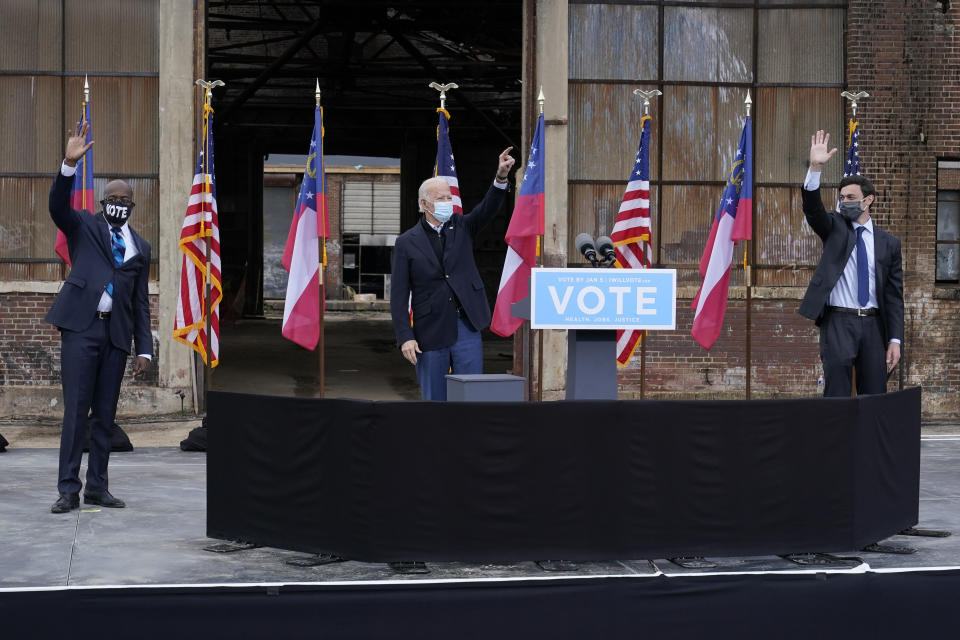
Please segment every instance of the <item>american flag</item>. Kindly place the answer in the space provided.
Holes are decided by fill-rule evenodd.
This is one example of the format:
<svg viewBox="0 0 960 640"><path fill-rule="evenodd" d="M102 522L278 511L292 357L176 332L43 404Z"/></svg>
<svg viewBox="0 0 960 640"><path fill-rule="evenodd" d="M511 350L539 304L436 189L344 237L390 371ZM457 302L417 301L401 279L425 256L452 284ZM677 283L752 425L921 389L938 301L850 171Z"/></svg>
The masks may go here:
<svg viewBox="0 0 960 640"><path fill-rule="evenodd" d="M454 213L463 213L459 187L454 158L449 138L449 131L448 126L449 114L444 108L438 109L437 152L433 176L442 177L447 181L451 191Z"/></svg>
<svg viewBox="0 0 960 640"><path fill-rule="evenodd" d="M219 365L219 305L222 298L220 242L214 171L213 108L204 105L203 147L200 152L179 242L182 254L181 278L173 336L175 340L188 345L196 351L211 368ZM207 335L207 306L205 282L208 278L210 286L210 340ZM206 255L209 244L209 263Z"/></svg>
<svg viewBox="0 0 960 640"><path fill-rule="evenodd" d="M861 171L859 153L859 137L860 139L859 123L855 122L851 119L849 123L850 132L848 138L848 149L844 169L843 177L854 175L860 175Z"/></svg>
<svg viewBox="0 0 960 640"><path fill-rule="evenodd" d="M620 268L649 268L652 264L650 206L649 159L651 116L644 116L641 122L642 131L634 167L631 173L618 213L611 237L615 247L616 257L615 265ZM642 335L642 330L617 330L617 361L620 366L625 366L629 361Z"/></svg>
<svg viewBox="0 0 960 640"><path fill-rule="evenodd" d="M91 215L95 213L94 206L93 148L91 147L77 163L71 194L71 208L80 211L88 211ZM67 264L72 266L69 255L67 241L63 232L58 229L55 242L55 251ZM85 142L89 143L92 139L92 124L90 118L90 102L83 101L81 107L81 113L80 128L85 124L89 125Z"/></svg>

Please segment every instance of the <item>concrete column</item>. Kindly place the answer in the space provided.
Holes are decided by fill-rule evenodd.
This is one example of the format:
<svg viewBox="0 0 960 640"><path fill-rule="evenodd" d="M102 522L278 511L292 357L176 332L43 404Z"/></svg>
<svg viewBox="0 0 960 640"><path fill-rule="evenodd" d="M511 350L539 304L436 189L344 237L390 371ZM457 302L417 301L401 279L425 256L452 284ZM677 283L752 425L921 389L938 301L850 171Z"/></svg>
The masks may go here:
<svg viewBox="0 0 960 640"><path fill-rule="evenodd" d="M202 25L204 1L184 2L180 0L159 0L159 247L155 248L159 259L159 363L159 386L185 390L188 406L192 398L192 350L173 340L172 333L176 312L182 254L178 246L188 195L194 172L194 129L197 94L195 88L195 52L202 61L203 40Z"/></svg>
<svg viewBox="0 0 960 640"><path fill-rule="evenodd" d="M567 266L568 202L568 3L551 0L536 0L535 53L536 85L542 85L545 96L545 144L548 155L545 167L545 232L543 254L545 267L563 267ZM543 378L541 382L544 400L562 399L565 394L567 358L567 331L546 329L543 333Z"/></svg>

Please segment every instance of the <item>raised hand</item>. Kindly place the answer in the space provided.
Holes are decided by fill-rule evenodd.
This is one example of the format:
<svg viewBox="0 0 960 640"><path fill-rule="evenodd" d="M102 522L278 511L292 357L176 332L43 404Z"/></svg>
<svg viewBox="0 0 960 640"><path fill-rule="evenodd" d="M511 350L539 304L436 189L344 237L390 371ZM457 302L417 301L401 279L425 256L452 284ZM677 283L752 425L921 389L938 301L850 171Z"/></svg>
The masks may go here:
<svg viewBox="0 0 960 640"><path fill-rule="evenodd" d="M89 123L78 124L76 132L67 131L68 137L64 157L65 163L69 166L76 166L78 161L94 143L92 140L87 144L86 139L89 129Z"/></svg>
<svg viewBox="0 0 960 640"><path fill-rule="evenodd" d="M823 165L827 162L837 153L838 149L834 148L828 151L829 146L830 134L819 129L811 138L810 159L809 157L810 169L814 171L820 171Z"/></svg>
<svg viewBox="0 0 960 640"><path fill-rule="evenodd" d="M508 147L499 155L498 164L497 177L502 180L506 178L515 163L515 159L509 154L513 147Z"/></svg>

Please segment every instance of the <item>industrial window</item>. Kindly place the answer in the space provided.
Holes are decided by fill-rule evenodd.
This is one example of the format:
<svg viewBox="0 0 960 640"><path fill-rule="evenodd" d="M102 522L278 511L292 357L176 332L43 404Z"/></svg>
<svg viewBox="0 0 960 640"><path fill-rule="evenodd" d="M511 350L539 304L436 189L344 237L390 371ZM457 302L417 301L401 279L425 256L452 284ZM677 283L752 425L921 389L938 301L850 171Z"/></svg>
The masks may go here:
<svg viewBox="0 0 960 640"><path fill-rule="evenodd" d="M844 139L844 36L845 4L839 0L781 0L719 3L665 0L634 3L575 1L569 3L569 122L568 153L569 255L574 263L578 254L572 243L577 231L606 235L611 231L639 142L642 100L632 94L633 88L660 89L664 94L651 103L651 209L655 266L677 269L679 284L696 285L701 281L697 268L736 149L743 123L744 99L749 89L753 102L754 164L754 241L750 243L755 285L805 287L822 250L818 238L805 226L797 188L804 176L811 132L823 127L838 140ZM841 177L841 163L832 163L821 178L827 188L837 185ZM731 284L743 284L741 268L731 272ZM802 34L808 47L797 47L797 34Z"/></svg>
<svg viewBox="0 0 960 640"><path fill-rule="evenodd" d="M135 228L155 248L159 240L159 209L158 14L158 0L58 0L54 2L4 2L0 15L0 142L0 280L62 280L66 266L54 253L56 231L45 206L51 180L62 158L65 131L79 119L85 74L89 76L91 112L94 140L94 190L97 201L108 179L121 177L132 186L137 204ZM154 256L150 279L157 278L157 260ZM110 37L90 37L94 33L110 33Z"/></svg>
<svg viewBox="0 0 960 640"><path fill-rule="evenodd" d="M939 161L938 166L937 220L936 255L936 281L941 282L960 282L960 161Z"/></svg>

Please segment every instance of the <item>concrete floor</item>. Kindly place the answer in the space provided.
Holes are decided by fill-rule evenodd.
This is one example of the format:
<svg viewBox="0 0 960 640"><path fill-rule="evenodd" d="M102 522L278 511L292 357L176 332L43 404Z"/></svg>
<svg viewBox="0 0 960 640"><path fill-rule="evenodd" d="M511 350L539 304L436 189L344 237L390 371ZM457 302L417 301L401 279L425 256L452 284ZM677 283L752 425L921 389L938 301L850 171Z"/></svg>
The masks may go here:
<svg viewBox="0 0 960 640"><path fill-rule="evenodd" d="M663 559L639 559L579 564L579 570L545 574L532 561L510 564L432 563L430 575L400 577L384 565L353 561L308 568L288 565L287 561L307 555L268 547L226 554L209 553L202 548L218 541L206 538L206 456L169 447L141 448L131 453L113 454L110 466L111 490L128 503L125 509L84 508L65 514L50 514L49 507L55 498L52 483L58 453L52 449L12 449L0 456L0 591L41 587L128 585L371 582L430 580L493 580L612 576L636 578L697 573L704 570L683 569ZM921 446L920 526L960 532L960 436L925 436ZM945 538L921 538L896 536L889 541L918 548L914 555L869 554L856 550L831 550L837 555L853 559L845 565L813 568L817 572L908 570L915 568L960 567L960 534ZM707 572L796 572L801 568L776 556L730 558L711 558L720 566Z"/></svg>
<svg viewBox="0 0 960 640"><path fill-rule="evenodd" d="M389 314L380 312L339 312L325 314L324 333L324 396L385 401L419 400L419 391L413 366L404 359L397 348ZM222 330L222 364L212 373L211 388L217 390L288 396L319 397L319 357L316 351L305 350L281 336L280 319L246 319ZM486 373L504 373L512 367L512 339L502 339L486 331L484 338L484 369Z"/></svg>

